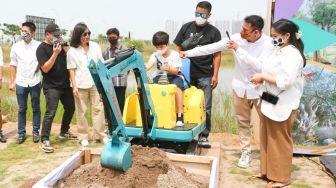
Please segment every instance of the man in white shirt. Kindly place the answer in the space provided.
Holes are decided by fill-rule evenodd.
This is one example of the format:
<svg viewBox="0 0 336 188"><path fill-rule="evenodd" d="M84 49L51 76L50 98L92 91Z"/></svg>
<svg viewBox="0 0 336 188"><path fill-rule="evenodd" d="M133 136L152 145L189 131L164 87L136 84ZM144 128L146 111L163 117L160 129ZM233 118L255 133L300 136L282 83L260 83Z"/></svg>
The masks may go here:
<svg viewBox="0 0 336 188"><path fill-rule="evenodd" d="M0 100L0 142L5 143L6 141L6 139L2 132L2 121L1 106L1 97ZM3 57L2 48L0 48L0 90L2 87L2 73L3 61Z"/></svg>
<svg viewBox="0 0 336 188"><path fill-rule="evenodd" d="M39 141L39 132L41 119L40 102L40 94L41 90L40 77L40 72L38 66L38 62L36 56L36 50L40 43L40 42L33 40L36 28L35 24L31 22L23 22L21 30L21 36L23 40L18 42L14 44L11 50L10 56L11 60L10 65L10 82L9 89L16 92L19 107L18 116L18 136L17 143L21 144L25 141L26 135L26 116L28 95L30 94L31 98L31 102L33 111L33 142L36 143Z"/></svg>
<svg viewBox="0 0 336 188"><path fill-rule="evenodd" d="M240 32L231 36L231 41L228 37L220 41L206 46L198 47L188 51L181 53L181 57L192 57L210 54L227 49L235 49L235 62L234 77L232 81L234 105L239 129L240 143L242 152L241 157L238 163L239 167L248 168L251 161L251 128L250 124L251 116L251 109L253 105L257 106L257 102L259 95L255 89L255 85L250 82L251 77L256 73L260 73L262 61L272 53L274 49L270 37L266 36L262 33L264 22L260 16L252 15L245 18ZM258 112L259 114L259 109L256 108Z"/></svg>

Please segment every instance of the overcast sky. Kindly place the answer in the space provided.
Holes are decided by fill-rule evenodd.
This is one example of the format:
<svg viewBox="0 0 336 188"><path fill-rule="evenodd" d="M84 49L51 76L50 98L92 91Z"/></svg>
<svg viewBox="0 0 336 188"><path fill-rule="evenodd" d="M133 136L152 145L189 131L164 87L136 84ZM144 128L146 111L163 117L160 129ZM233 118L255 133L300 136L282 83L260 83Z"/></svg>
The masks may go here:
<svg viewBox="0 0 336 188"><path fill-rule="evenodd" d="M149 39L156 31L165 29L165 20L175 20L180 22L184 22L194 20L194 13L198 0L89 0L56 0L52 1L44 0L34 0L30 1L18 0L8 0L3 2L0 8L0 23L10 23L19 25L25 21L25 15L29 15L45 17L55 18L57 23L60 27L68 30L72 30L75 24L79 22L85 22L95 36L101 33L105 34L106 30L111 27L117 27L120 31L122 36L126 36L129 31L131 32L131 37L139 39ZM211 20L222 20L241 19L250 14L257 14L265 17L266 14L267 0L209 0L213 6Z"/></svg>

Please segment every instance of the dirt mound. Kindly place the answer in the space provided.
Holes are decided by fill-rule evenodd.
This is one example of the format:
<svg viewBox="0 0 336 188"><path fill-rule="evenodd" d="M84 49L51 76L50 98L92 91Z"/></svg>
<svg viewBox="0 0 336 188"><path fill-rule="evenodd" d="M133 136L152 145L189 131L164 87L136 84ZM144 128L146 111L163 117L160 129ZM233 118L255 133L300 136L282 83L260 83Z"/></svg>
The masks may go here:
<svg viewBox="0 0 336 188"><path fill-rule="evenodd" d="M207 181L206 179L187 174L185 170L173 165L166 156L164 152L156 148L152 148L137 146L132 146L132 155L133 163L131 168L126 173L124 172L114 170L101 167L99 161L84 165L74 171L71 175L64 179L59 183L59 187L69 187L96 188L115 187L121 188L138 187L144 187L148 188L161 187L207 187Z"/></svg>

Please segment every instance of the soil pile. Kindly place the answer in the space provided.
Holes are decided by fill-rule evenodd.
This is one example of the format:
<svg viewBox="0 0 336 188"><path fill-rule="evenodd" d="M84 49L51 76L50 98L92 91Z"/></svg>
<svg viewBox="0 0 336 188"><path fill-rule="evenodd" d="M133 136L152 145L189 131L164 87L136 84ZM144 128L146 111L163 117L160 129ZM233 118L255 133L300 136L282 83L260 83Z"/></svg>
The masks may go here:
<svg viewBox="0 0 336 188"><path fill-rule="evenodd" d="M151 188L158 187L166 187L170 188L177 187L181 188L206 187L208 186L208 179L206 178L188 174L185 170L172 164L166 156L164 152L156 148L152 148L137 146L132 146L132 157L133 163L131 168L126 172L127 173L111 169L104 168L100 165L99 161L83 165L77 169L69 176L58 183L58 187L71 187L94 188L99 188L116 187L120 188L141 187Z"/></svg>

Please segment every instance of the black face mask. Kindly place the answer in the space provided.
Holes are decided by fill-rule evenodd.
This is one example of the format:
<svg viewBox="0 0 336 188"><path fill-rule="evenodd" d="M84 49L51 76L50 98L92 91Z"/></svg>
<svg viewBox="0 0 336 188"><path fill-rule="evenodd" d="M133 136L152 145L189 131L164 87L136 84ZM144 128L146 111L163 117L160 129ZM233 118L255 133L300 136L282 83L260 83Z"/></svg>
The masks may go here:
<svg viewBox="0 0 336 188"><path fill-rule="evenodd" d="M108 40L111 45L117 45L118 43L118 39L110 39Z"/></svg>

